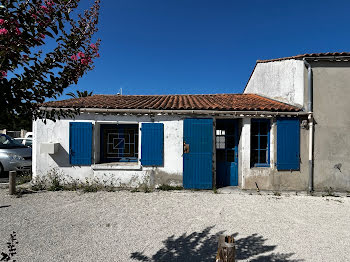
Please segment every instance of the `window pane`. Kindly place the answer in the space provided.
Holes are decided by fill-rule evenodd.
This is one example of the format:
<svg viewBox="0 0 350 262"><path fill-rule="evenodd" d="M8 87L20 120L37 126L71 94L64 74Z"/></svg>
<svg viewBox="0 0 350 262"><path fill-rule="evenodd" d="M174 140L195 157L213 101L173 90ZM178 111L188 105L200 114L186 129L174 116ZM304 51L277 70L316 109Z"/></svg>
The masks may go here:
<svg viewBox="0 0 350 262"><path fill-rule="evenodd" d="M103 141L102 145L103 154L101 157L101 162L136 161L138 156L138 125L103 125L103 131L101 134L103 137Z"/></svg>
<svg viewBox="0 0 350 262"><path fill-rule="evenodd" d="M266 136L260 136L260 149L267 149L268 145L268 137Z"/></svg>
<svg viewBox="0 0 350 262"><path fill-rule="evenodd" d="M257 135L259 130L259 123L257 122L252 122L251 125L251 134L253 135Z"/></svg>
<svg viewBox="0 0 350 262"><path fill-rule="evenodd" d="M234 148L235 146L235 137L233 136L228 136L227 139L227 148Z"/></svg>
<svg viewBox="0 0 350 262"><path fill-rule="evenodd" d="M269 124L266 122L260 122L260 135L267 135L268 133L268 128Z"/></svg>
<svg viewBox="0 0 350 262"><path fill-rule="evenodd" d="M225 151L223 150L218 150L216 151L217 157L217 161L222 162L226 161L225 160Z"/></svg>
<svg viewBox="0 0 350 262"><path fill-rule="evenodd" d="M267 158L268 160L267 153L269 151L265 150L261 150L260 153L260 162L258 162L262 164L267 163Z"/></svg>
<svg viewBox="0 0 350 262"><path fill-rule="evenodd" d="M251 149L258 149L258 136L252 136L251 139Z"/></svg>
<svg viewBox="0 0 350 262"><path fill-rule="evenodd" d="M227 150L227 162L235 162L235 150Z"/></svg>

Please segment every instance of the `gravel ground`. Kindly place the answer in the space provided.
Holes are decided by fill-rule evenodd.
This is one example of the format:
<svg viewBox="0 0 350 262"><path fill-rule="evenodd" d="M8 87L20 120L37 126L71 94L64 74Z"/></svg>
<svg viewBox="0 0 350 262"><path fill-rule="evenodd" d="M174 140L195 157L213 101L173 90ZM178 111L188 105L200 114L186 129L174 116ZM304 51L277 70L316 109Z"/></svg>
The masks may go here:
<svg viewBox="0 0 350 262"><path fill-rule="evenodd" d="M320 197L285 195L278 197L271 195L251 195L241 192L230 194L215 194L210 191L201 192L179 191L174 192L132 193L127 191L87 193L67 192L46 192L24 195L20 198L10 197L5 189L0 189L0 251L7 251L6 243L11 232L16 230L19 243L17 247L16 261L214 261L217 244L217 235L222 234L236 234L236 257L238 261L349 261L350 253L350 198Z"/></svg>

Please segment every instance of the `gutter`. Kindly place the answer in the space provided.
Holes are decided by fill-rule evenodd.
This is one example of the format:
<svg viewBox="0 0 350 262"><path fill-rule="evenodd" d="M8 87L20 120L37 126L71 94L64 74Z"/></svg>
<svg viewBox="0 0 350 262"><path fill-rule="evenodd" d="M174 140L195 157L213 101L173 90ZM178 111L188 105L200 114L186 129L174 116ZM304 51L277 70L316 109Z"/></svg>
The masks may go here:
<svg viewBox="0 0 350 262"><path fill-rule="evenodd" d="M279 116L283 115L298 116L307 116L309 113L301 111L299 112L289 112L261 111L230 111L208 110L166 110L144 109L115 109L93 108L80 108L80 112L93 113L110 113L123 114L127 113L132 114L190 114L213 115L217 115L226 114L233 115L238 117L241 115L255 115L253 116L264 115ZM39 110L45 111L60 110L64 110L66 111L70 110L74 111L76 108L64 108L44 107L40 107Z"/></svg>
<svg viewBox="0 0 350 262"><path fill-rule="evenodd" d="M310 193L314 191L314 176L313 159L314 137L314 130L313 109L313 76L311 64L307 62L305 58L303 60L306 67L307 67L308 73L308 95L307 110L309 126L309 174L308 189Z"/></svg>

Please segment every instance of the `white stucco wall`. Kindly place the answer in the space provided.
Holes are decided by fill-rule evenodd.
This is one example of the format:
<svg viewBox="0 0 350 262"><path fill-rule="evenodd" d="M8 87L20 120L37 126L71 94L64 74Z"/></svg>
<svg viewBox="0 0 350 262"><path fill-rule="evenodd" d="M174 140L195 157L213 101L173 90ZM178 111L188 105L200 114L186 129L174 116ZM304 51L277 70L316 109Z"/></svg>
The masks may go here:
<svg viewBox="0 0 350 262"><path fill-rule="evenodd" d="M281 101L287 103L299 106L303 106L304 102L304 64L302 60L289 60L261 63L258 62L245 89L244 93L254 93Z"/></svg>
<svg viewBox="0 0 350 262"><path fill-rule="evenodd" d="M33 125L34 138L33 147L33 177L47 175L54 168L58 169L62 173L76 179L97 178L104 180L113 178L116 181L127 186L136 186L146 178L151 180L154 184L171 183L178 184L182 183L183 161L182 157L183 149L183 120L177 116L133 116L90 114L83 113L74 119L62 119L55 122L48 120L46 124L39 120L35 121ZM164 124L164 165L161 167L143 167L139 160L137 164L130 166L121 165L117 166L99 165L99 125L105 123L138 123L140 128L143 122L158 122ZM69 122L74 121L80 122L85 121L94 123L93 135L94 133L93 146L93 166L70 166L69 161ZM40 143L45 143L52 142L60 144L58 152L52 155L40 152ZM139 135L139 159L141 152L141 139L142 133L140 130Z"/></svg>
<svg viewBox="0 0 350 262"><path fill-rule="evenodd" d="M269 167L250 167L250 158L251 136L251 119L249 118L242 119L241 143L242 147L240 165L241 163L241 171L241 187L244 189L248 188L252 188L252 186L247 184L248 180L249 181L255 180L256 177L269 177L275 169L275 127L274 129L275 122L274 124L271 118L270 127L270 163Z"/></svg>

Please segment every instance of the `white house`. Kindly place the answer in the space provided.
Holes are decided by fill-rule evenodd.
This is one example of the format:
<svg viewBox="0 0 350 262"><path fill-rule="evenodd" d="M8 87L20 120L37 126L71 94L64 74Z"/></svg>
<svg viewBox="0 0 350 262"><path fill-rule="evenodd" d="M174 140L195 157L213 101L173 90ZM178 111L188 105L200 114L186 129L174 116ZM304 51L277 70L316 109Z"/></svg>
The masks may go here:
<svg viewBox="0 0 350 262"><path fill-rule="evenodd" d="M350 189L349 161L350 157L349 116L349 89L350 80L349 63L350 53L327 53L323 54L309 54L257 62L243 94L130 96L118 95L101 95L44 103L40 110L65 110L80 108L81 114L73 118L59 119L45 123L39 119L33 123L34 138L33 149L33 177L45 176L54 168L73 178L108 178L127 186L135 186L141 182L146 181L153 185L166 184L179 184L187 188L209 189L214 187L237 186L243 189L256 188L274 190L323 190L328 187L341 191Z"/></svg>
<svg viewBox="0 0 350 262"><path fill-rule="evenodd" d="M173 95L151 96L95 95L93 96L46 103L41 110L66 109L77 107L81 108L81 114L72 119L62 119L45 123L41 120L35 121L34 126L33 166L34 176L40 176L49 173L52 168L58 168L64 173L72 177L81 179L106 176L114 178L125 185L132 186L143 180L149 180L153 185L162 184L179 184L187 188L196 188L207 189L216 186L240 186L245 188L245 171L254 168L260 173L266 168L275 170L276 131L273 127L276 118L291 123L297 123L297 134L299 130L299 117L304 115L300 108L253 94L219 94L215 95ZM286 168L299 170L299 158L293 156L294 166ZM299 147L295 147L294 154L298 154ZM253 134L253 142L249 141ZM285 134L288 140L289 134Z"/></svg>

